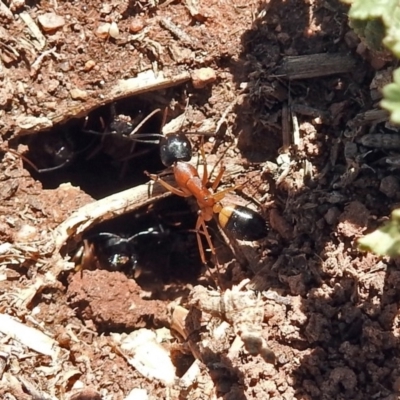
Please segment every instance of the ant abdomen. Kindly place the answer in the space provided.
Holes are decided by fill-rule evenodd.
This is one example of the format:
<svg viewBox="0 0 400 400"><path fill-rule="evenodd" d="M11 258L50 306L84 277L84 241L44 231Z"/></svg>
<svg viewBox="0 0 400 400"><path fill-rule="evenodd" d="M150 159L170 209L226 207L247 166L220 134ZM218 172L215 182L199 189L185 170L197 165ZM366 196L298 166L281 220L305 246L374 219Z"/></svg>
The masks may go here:
<svg viewBox="0 0 400 400"><path fill-rule="evenodd" d="M219 224L225 229L232 233L236 239L241 240L254 241L259 240L267 236L268 232L268 225L262 216L248 207L236 205L232 205L223 207L218 216Z"/></svg>

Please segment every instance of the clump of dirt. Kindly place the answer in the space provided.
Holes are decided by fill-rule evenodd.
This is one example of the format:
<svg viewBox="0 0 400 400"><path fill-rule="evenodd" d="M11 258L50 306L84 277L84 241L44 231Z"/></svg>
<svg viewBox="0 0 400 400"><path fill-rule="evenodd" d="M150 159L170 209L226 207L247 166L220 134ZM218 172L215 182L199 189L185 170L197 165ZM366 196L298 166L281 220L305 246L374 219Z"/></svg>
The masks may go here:
<svg viewBox="0 0 400 400"><path fill-rule="evenodd" d="M98 331L112 331L116 332L122 330L129 331L134 328L165 325L167 320L164 302L157 300L145 300L141 298L141 288L132 279L128 279L124 274L118 272L100 271L85 271L81 274L78 273L73 275L68 285L67 298L71 307L77 310L77 315L84 320L90 320L95 324Z"/></svg>

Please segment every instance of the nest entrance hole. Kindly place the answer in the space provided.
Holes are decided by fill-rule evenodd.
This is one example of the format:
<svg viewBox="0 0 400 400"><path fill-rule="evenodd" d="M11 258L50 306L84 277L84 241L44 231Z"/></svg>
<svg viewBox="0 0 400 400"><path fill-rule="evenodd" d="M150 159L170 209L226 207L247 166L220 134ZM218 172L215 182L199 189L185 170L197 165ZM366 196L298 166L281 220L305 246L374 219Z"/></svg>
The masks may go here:
<svg viewBox="0 0 400 400"><path fill-rule="evenodd" d="M154 144L136 143L127 137L117 133L105 134L115 127L126 130L125 135L129 130L129 123L133 129L156 108L154 104L138 96L130 99L125 99L111 105L103 106L90 113L86 118L71 120L62 125L55 126L52 130L22 137L15 142L10 143L11 147L18 148L25 158L29 160L39 171L26 162L24 164L34 178L42 183L44 189L53 189L66 182L79 187L93 198L98 199L143 183L148 180L143 171L157 172L163 169L158 153L158 146ZM162 113L157 113L147 120L137 133L159 133L161 128ZM22 147L17 145L26 145Z"/></svg>
<svg viewBox="0 0 400 400"><path fill-rule="evenodd" d="M96 236L100 233L109 233L126 238L130 237L141 232L146 232L150 229L164 232L160 235L147 235L139 236L135 243L134 249L137 260L137 267L141 272L140 276L136 279L139 284L146 286L150 283L158 282L163 283L196 283L203 269L199 254L194 228L197 216L186 200L177 196L169 196L154 203L150 206L145 206L136 210L98 224L84 233L83 238L93 238L94 248L94 256L101 259L102 249L100 242L96 242ZM64 257L68 253L72 258L83 243L82 241L76 242L76 238L72 238L61 252ZM123 270L129 277L133 277L134 270ZM101 264L102 269L112 270L106 262ZM99 268L99 263L93 260L93 269Z"/></svg>

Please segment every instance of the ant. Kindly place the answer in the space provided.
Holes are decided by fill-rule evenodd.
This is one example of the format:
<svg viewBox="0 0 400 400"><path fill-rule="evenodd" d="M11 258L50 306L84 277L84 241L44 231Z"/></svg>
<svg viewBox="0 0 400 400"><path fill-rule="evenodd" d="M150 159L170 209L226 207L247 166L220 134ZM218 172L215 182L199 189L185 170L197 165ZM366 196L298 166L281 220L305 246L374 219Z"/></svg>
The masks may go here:
<svg viewBox="0 0 400 400"><path fill-rule="evenodd" d="M102 127L102 131L86 129L87 119L81 132L88 134L101 136L100 145L92 151L88 158L92 158L101 150L115 160L123 163L120 175L121 179L125 174L128 167L127 162L131 159L145 154L149 151L145 149L141 151L135 151L137 142L131 140L132 136L139 134L140 129L153 118L152 117L162 110L156 109L143 118L141 112L136 120L132 120L129 116L121 114L117 114L115 103L110 103L110 121L106 124L101 116L100 121ZM131 145L126 145L128 140ZM107 138L112 138L108 142Z"/></svg>
<svg viewBox="0 0 400 400"><path fill-rule="evenodd" d="M103 128L103 132L95 131L97 130L86 129L87 119L85 122L82 132L95 135L106 136L112 135L117 136L123 138L130 139L134 135L156 114L162 110L156 109L149 114L138 122L135 127L135 122L129 116L121 114L117 114L116 107L116 103L110 103L110 121L107 126L101 116L100 121Z"/></svg>
<svg viewBox="0 0 400 400"><path fill-rule="evenodd" d="M128 273L129 275L133 275L136 280L141 274L142 270L138 266L139 255L138 254L138 241L139 237L152 236L160 239L169 236L169 231L164 229L161 224L157 228L153 227L128 237L124 237L113 233L106 232L102 232L90 235L85 238L82 245L73 257L73 261L76 263L75 271L81 271L85 269L92 269L96 267L113 271L119 271Z"/></svg>
<svg viewBox="0 0 400 400"><path fill-rule="evenodd" d="M30 151L33 151L39 155L37 158L42 164L52 165L48 167L40 168L26 156L12 149L7 149L18 156L29 165L32 169L38 173L44 173L56 171L65 168L73 163L79 154L87 150L93 142L85 143L85 147L81 150L77 150L78 142L65 130L53 134L43 133L33 138L28 143L31 148Z"/></svg>
<svg viewBox="0 0 400 400"><path fill-rule="evenodd" d="M195 230L202 263L206 265L206 259L200 234L203 234L213 255L216 254L206 223L212 219L214 215L218 215L218 221L221 227L231 232L236 239L253 241L262 239L267 236L268 230L267 223L260 214L247 207L236 205L223 206L220 202L226 194L242 186L238 185L218 192L216 190L226 169L222 166L214 181L210 182L210 174L208 174L205 153L202 145L201 150L201 156L203 160L203 175L201 179L197 169L189 163L192 156L192 145L184 133L165 135L157 134L142 134L141 137L159 137L159 145L161 162L167 167L172 167L177 188L171 185L162 179L156 174L145 173L151 180L158 182L166 189L177 196L186 197L195 197L199 208Z"/></svg>
<svg viewBox="0 0 400 400"><path fill-rule="evenodd" d="M30 152L38 154L37 160L43 167L38 167L34 161L32 161L27 157L14 151L11 151L22 158L32 169L41 174L56 171L67 167L73 164L82 153L85 153L85 160L89 160L101 151L111 159L121 162L125 162L124 169L127 168L126 161L136 156L142 155L146 150L134 154L136 143L129 139L138 132L160 109L153 110L150 114L143 118L137 123L128 116L121 114L117 115L115 103L110 104L110 121L106 124L100 116L100 120L103 131L98 131L85 128L88 122L87 118L83 127L75 124L58 132L38 135L29 141ZM121 138L126 140L122 143L116 142L114 138ZM107 137L113 137L110 141L104 142ZM131 142L130 147L125 144L127 140Z"/></svg>

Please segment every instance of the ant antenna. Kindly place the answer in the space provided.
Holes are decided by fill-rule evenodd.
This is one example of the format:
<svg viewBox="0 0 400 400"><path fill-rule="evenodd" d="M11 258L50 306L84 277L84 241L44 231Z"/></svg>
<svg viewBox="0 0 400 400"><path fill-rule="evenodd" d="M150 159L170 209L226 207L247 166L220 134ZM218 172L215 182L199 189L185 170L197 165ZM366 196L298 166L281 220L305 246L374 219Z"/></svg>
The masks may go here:
<svg viewBox="0 0 400 400"><path fill-rule="evenodd" d="M155 109L142 120L134 129L129 135L129 137L130 137L136 134L141 128L150 118L162 110L160 109ZM163 118L164 120L164 117Z"/></svg>
<svg viewBox="0 0 400 400"><path fill-rule="evenodd" d="M16 151L16 150L8 148L9 149L5 150L19 157L20 158L33 168L36 172L40 172L39 168L31 161L23 155Z"/></svg>

